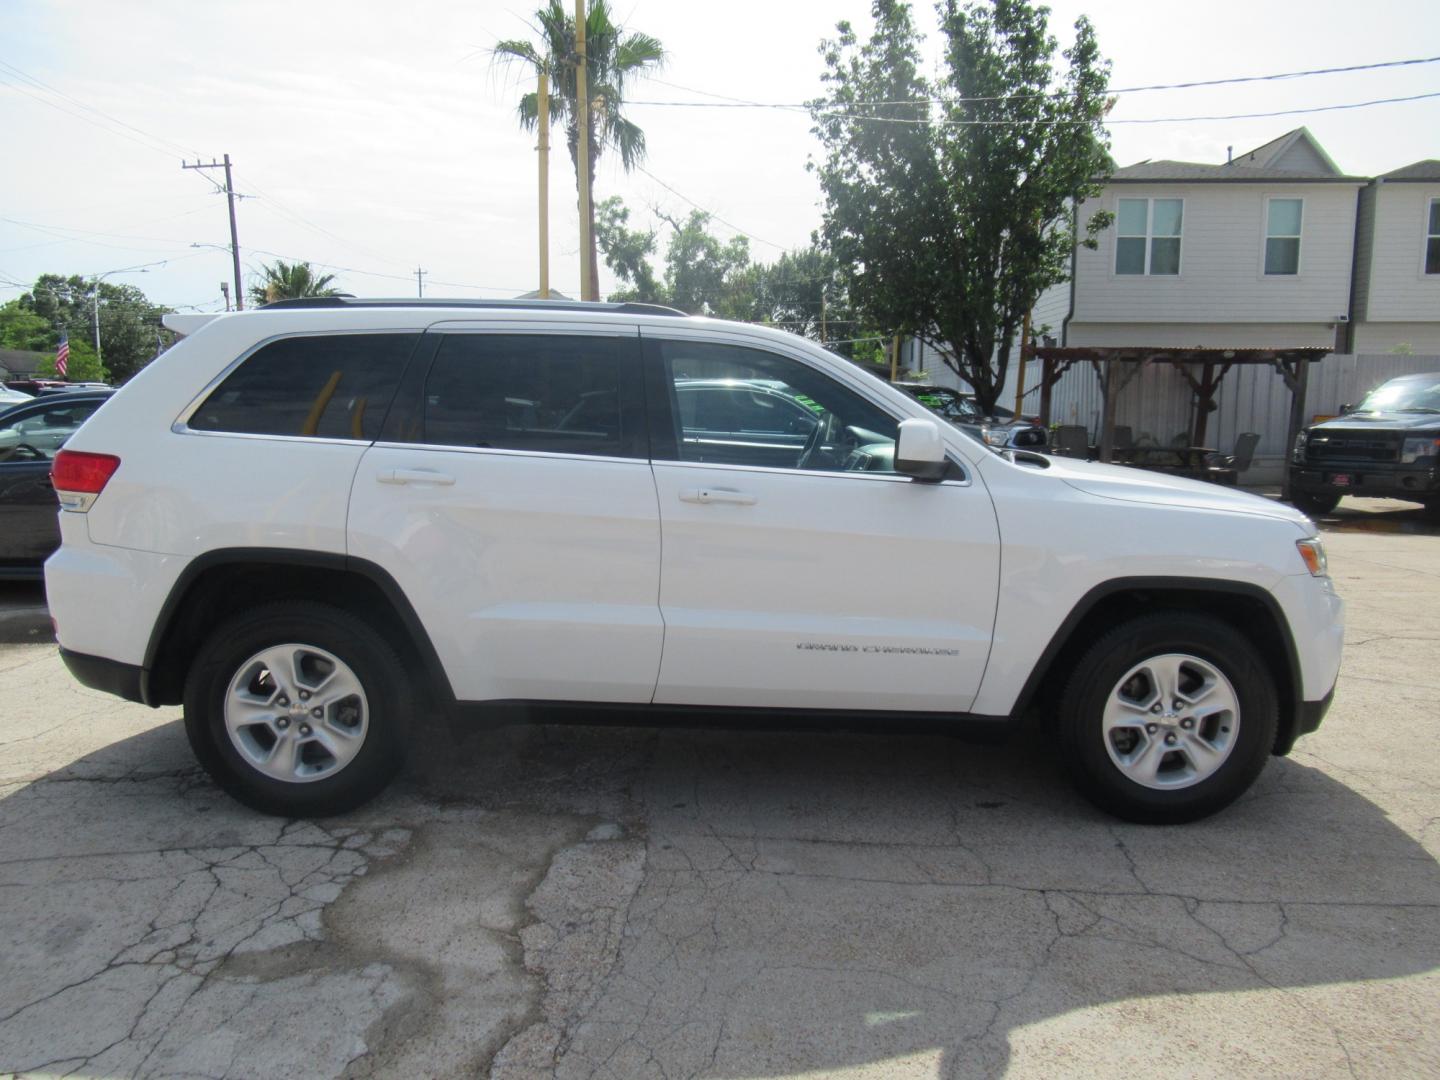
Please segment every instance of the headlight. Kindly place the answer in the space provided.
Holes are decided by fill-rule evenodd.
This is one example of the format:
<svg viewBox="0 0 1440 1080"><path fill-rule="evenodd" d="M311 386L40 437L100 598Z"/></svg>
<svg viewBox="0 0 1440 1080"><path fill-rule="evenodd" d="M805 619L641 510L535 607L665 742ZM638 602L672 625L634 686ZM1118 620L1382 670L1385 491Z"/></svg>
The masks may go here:
<svg viewBox="0 0 1440 1080"><path fill-rule="evenodd" d="M1306 566L1312 576L1323 577L1328 574L1328 562L1321 540L1318 537L1296 541L1297 550Z"/></svg>
<svg viewBox="0 0 1440 1080"><path fill-rule="evenodd" d="M1412 464L1421 458L1434 457L1440 450L1440 438L1434 433L1428 433L1418 437L1407 437L1404 441L1400 460L1402 464Z"/></svg>
<svg viewBox="0 0 1440 1080"><path fill-rule="evenodd" d="M1292 451L1292 460L1298 464L1303 464L1305 456L1305 452L1308 441L1308 431L1301 429L1296 436Z"/></svg>
<svg viewBox="0 0 1440 1080"><path fill-rule="evenodd" d="M985 425L982 429L982 437L987 444L993 447L1004 447L1008 444L1009 436L1009 430L1002 428L994 428Z"/></svg>

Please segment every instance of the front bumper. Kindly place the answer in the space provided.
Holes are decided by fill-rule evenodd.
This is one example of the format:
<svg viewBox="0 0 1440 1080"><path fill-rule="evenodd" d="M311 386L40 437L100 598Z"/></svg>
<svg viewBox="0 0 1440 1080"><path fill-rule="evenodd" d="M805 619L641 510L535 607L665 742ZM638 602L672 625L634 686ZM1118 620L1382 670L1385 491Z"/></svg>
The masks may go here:
<svg viewBox="0 0 1440 1080"><path fill-rule="evenodd" d="M1321 495L1353 495L1365 497L1386 497L1424 501L1440 494L1440 470L1427 466L1422 468L1410 466L1381 465L1372 462L1349 465L1339 463L1292 465L1289 472L1292 491ZM1336 483L1336 477L1343 477L1342 482Z"/></svg>
<svg viewBox="0 0 1440 1080"><path fill-rule="evenodd" d="M1334 687L1319 701L1298 701L1293 721L1289 726L1282 726L1273 751L1275 755L1283 756L1289 754L1298 738L1317 731L1333 702Z"/></svg>

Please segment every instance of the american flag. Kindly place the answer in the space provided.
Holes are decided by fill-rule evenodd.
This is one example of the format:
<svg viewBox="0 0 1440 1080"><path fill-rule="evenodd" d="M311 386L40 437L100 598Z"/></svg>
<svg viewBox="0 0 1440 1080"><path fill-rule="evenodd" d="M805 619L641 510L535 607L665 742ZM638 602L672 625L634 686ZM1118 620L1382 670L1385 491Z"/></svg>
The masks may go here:
<svg viewBox="0 0 1440 1080"><path fill-rule="evenodd" d="M67 331L61 330L55 361L56 372L62 378L67 377L68 363L70 351Z"/></svg>

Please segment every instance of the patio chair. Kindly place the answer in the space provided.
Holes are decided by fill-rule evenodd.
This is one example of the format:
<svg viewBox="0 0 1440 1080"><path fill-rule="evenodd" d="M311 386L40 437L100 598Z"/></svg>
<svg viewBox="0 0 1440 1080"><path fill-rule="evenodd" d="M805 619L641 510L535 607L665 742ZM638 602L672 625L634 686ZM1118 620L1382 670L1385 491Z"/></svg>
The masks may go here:
<svg viewBox="0 0 1440 1080"><path fill-rule="evenodd" d="M1079 425L1061 425L1056 432L1055 446L1054 453L1061 456L1089 458L1088 430L1084 427Z"/></svg>
<svg viewBox="0 0 1440 1080"><path fill-rule="evenodd" d="M1206 462L1205 479L1221 484L1237 487L1239 475L1251 467L1255 450L1261 437L1258 433L1249 432L1241 434L1237 439L1234 452L1230 455L1214 455Z"/></svg>

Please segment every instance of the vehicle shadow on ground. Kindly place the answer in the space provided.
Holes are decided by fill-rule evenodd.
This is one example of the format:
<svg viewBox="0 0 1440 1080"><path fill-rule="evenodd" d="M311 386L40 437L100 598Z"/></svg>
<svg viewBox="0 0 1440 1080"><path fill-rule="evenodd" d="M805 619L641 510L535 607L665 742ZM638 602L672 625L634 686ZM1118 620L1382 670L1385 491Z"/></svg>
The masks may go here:
<svg viewBox="0 0 1440 1080"><path fill-rule="evenodd" d="M921 734L517 726L427 739L394 789L355 819L363 829L415 829L481 811L581 817L643 848L643 871L627 884L612 955L591 958L593 993L553 992L544 1014L565 1033L554 1075L640 1076L657 1074L738 1077L816 1074L881 1063L918 1075L998 1075L1031 1054L1078 1068L1174 1074L1182 1060L1203 1072L1246 1072L1304 1060L1307 1073L1383 1068L1395 1048L1373 1034L1405 1039L1412 1019L1392 1006L1381 1029L1364 1003L1364 984L1430 972L1440 966L1440 867L1383 809L1318 769L1293 760L1273 760L1254 790L1225 814L1187 827L1146 829L1105 818L1072 795L1038 734L995 747ZM246 844L274 823L235 806L193 769L178 722L105 747L0 799L0 827L17 825L56 837L56 853L177 852ZM563 956L525 954L524 966L557 989L577 983ZM582 876L600 842L579 844L568 873ZM0 917L0 939L19 940L15 907ZM0 1023L0 1071L15 1063L4 1050L7 1025ZM1269 992L1259 1026L1253 992ZM70 936L101 932L79 919ZM467 843L464 831L448 830L446 843ZM401 1024L387 1038L412 1036Z"/></svg>

